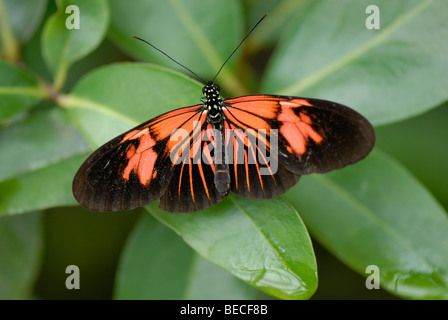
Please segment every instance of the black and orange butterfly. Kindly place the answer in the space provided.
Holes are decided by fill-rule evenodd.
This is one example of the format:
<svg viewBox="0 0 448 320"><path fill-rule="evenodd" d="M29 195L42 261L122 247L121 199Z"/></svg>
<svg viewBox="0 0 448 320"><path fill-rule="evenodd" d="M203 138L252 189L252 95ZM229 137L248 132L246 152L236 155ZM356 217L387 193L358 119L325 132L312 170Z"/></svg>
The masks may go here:
<svg viewBox="0 0 448 320"><path fill-rule="evenodd" d="M221 201L231 192L243 197L253 199L269 199L284 193L298 182L300 176L313 173L323 173L355 163L367 156L375 143L375 133L370 123L356 111L337 103L323 100L277 95L251 95L223 100L220 96L220 89L212 80L206 83L202 90L205 97L200 104L171 111L150 120L109 141L94 152L81 166L73 181L73 195L83 207L93 211L114 211L127 210L146 205L160 199L159 208L171 212L191 212L205 209ZM235 51L264 17L263 17L240 43Z"/></svg>

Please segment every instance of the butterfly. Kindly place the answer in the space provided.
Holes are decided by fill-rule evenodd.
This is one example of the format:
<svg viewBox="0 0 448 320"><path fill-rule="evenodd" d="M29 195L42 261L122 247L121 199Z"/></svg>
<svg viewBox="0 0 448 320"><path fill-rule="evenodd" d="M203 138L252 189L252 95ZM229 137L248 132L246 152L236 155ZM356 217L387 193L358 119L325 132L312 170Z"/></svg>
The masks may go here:
<svg viewBox="0 0 448 320"><path fill-rule="evenodd" d="M270 199L284 193L297 183L302 175L328 172L358 162L369 154L375 144L375 133L373 127L362 115L346 106L334 102L317 99L268 94L250 95L227 99L221 99L220 88L213 80L204 84L202 91L204 97L199 104L167 112L135 127L104 144L89 156L75 175L72 188L75 199L84 207L92 211L114 211L129 210L149 204L159 199L159 209L170 212L193 212L208 208L220 202L231 193L250 199Z"/></svg>

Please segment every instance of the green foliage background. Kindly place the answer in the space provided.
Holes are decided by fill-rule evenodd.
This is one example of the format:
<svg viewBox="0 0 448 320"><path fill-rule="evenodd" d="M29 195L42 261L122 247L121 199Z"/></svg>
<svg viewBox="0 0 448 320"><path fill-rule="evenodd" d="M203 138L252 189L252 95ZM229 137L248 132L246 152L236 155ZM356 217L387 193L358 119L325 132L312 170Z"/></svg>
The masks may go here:
<svg viewBox="0 0 448 320"><path fill-rule="evenodd" d="M379 298L444 299L448 298L448 193L447 182L448 134L448 41L447 2L442 0L340 0L296 1L179 0L159 1L81 0L65 1L0 0L0 299L106 299L251 299L264 298L297 299L374 299ZM303 177L299 184L282 197L268 201L250 201L233 196L203 212L176 215L158 211L156 203L127 213L92 213L78 207L71 193L72 178L84 159L98 146L131 127L174 108L197 104L201 95L201 85L160 54L130 36L135 35L148 40L205 78L211 78L247 31L267 11L269 15L217 78L225 96L260 93L285 94L333 100L357 109L375 125L378 143L370 156L358 164L328 174ZM66 266L77 265L81 271L81 290L66 290ZM366 266L379 266L382 290L365 289ZM380 30L366 29L366 7L374 3L381 9ZM80 30L66 29L67 7L72 4L80 7Z"/></svg>

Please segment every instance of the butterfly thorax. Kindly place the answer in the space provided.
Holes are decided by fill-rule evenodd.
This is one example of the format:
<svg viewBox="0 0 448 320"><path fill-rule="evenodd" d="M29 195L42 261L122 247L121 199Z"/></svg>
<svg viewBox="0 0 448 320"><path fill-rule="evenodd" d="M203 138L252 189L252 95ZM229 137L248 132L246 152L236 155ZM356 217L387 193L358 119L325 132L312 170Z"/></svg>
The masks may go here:
<svg viewBox="0 0 448 320"><path fill-rule="evenodd" d="M203 102L204 109L207 113L209 122L214 124L218 124L222 123L223 117L224 117L222 109L223 105L223 101L220 95L220 90L218 85L211 83L213 82L208 82L203 88L203 93L206 99Z"/></svg>

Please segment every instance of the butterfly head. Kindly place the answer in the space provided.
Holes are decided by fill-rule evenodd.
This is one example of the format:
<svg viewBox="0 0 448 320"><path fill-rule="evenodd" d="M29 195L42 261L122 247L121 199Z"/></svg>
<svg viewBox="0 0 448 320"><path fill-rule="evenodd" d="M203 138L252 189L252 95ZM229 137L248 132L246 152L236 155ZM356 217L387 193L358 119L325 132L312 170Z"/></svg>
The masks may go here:
<svg viewBox="0 0 448 320"><path fill-rule="evenodd" d="M220 95L220 90L219 86L210 81L203 87L202 91L206 98L203 102L204 102L204 107L207 109L209 121L216 123L221 121L222 117L222 107L223 101Z"/></svg>
<svg viewBox="0 0 448 320"><path fill-rule="evenodd" d="M213 83L214 82L209 81L203 88L202 91L205 96L206 96L207 100L219 97L220 89L218 85Z"/></svg>

